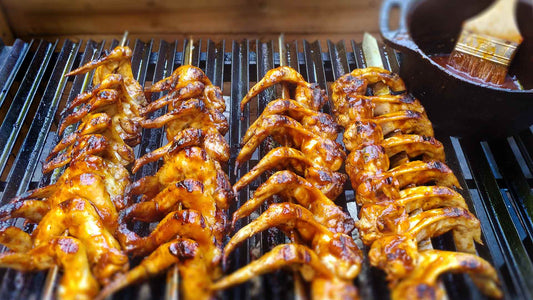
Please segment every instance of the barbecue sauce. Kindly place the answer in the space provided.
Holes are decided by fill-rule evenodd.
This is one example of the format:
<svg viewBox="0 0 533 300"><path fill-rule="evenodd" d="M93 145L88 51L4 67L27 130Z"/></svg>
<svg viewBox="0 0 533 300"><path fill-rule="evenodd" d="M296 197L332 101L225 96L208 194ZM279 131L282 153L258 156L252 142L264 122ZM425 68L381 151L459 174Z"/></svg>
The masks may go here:
<svg viewBox="0 0 533 300"><path fill-rule="evenodd" d="M438 54L430 56L432 60L447 70L454 75L458 77L462 77L463 78L468 79L477 83L489 86L501 88L505 89L518 90L522 89L520 84L518 80L515 76L511 76L507 73L504 83L500 84L489 83L479 79L471 76L467 73L459 71L448 64L450 54Z"/></svg>

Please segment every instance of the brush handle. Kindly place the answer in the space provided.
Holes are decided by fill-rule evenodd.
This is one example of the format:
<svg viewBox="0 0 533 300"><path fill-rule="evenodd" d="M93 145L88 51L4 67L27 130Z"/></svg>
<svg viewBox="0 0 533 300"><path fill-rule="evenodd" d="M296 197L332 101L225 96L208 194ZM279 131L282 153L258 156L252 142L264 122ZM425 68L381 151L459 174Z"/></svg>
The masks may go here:
<svg viewBox="0 0 533 300"><path fill-rule="evenodd" d="M503 40L510 41L518 44L522 41L522 37L518 28L515 15L515 12L517 0L498 0L480 14L466 21L463 26L463 29L476 33L499 38Z"/></svg>

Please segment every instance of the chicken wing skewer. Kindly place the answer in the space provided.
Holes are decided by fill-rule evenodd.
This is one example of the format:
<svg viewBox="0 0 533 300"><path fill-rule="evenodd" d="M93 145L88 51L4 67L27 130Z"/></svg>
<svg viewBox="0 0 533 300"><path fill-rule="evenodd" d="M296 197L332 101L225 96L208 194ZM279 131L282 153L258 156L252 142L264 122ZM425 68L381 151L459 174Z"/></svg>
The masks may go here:
<svg viewBox="0 0 533 300"><path fill-rule="evenodd" d="M229 128L223 113L225 105L218 88L214 87L202 71L198 68L184 64L171 75L146 90L148 94L168 90L168 95L157 100L142 111L145 114L168 105L168 113L155 119L144 119L139 122L144 128L157 128L166 126L168 144L145 155L137 160L133 167L133 172L137 172L143 165L163 159L163 165L154 175L144 177L133 183L127 188L125 201L128 205L120 214L118 236L124 250L136 256L145 256L140 265L122 276L118 277L97 297L101 299L126 286L160 273L173 266L171 273L178 269L180 277L183 281L180 294L186 299L212 299L211 281L220 276L221 247L226 227L226 211L233 196L227 175L223 172L220 164L229 161L229 147L223 136ZM147 236L140 236L130 229L132 221L159 222L158 226ZM138 203L133 202L140 195Z"/></svg>
<svg viewBox="0 0 533 300"><path fill-rule="evenodd" d="M0 240L12 251L1 254L0 265L30 271L60 267L65 271L57 292L60 299L91 299L96 295L100 286L109 282L117 274L128 269L128 260L114 236L118 223L118 212L123 206L122 197L129 180L129 174L125 167L133 161L133 146L140 141L139 112L141 107L146 104L140 85L135 80L131 71L131 50L126 47L117 47L109 54L96 61L90 62L66 75L82 74L96 68L93 80L94 89L77 96L63 113L75 110L65 117L59 128L60 135L68 126L81 121L78 129L66 137L52 150L43 169L45 173L59 167L68 167L54 184L28 192L12 200L8 205L1 208L3 219L23 217L37 225L31 235L13 226L3 226L0 232Z"/></svg>
<svg viewBox="0 0 533 300"><path fill-rule="evenodd" d="M273 204L258 218L251 222L236 233L224 250L225 262L233 249L248 237L272 227L278 228L291 238L291 244L280 245L253 262L213 284L215 289L220 289L241 283L255 276L276 270L282 267L293 266L295 282L295 294L301 296L305 294L305 287L300 278L311 283L311 293L315 299L357 299L357 291L352 282L359 272L361 261L360 252L349 233L354 229L353 220L332 201L343 191L346 177L336 171L340 168L345 157L343 150L335 141L339 127L330 117L318 111L327 99L324 92L304 81L302 76L289 67L282 66L268 72L249 92L241 101L241 108L261 91L278 83L282 85L282 98L270 102L242 138L243 147L236 160L236 166L248 160L262 141L270 136L281 145L264 156L250 172L243 176L233 187L236 192L248 185L262 174L273 169L279 170L268 178L255 192L233 215L232 224L249 215L268 199L279 195L284 203ZM290 250L294 257L294 251L299 251L299 255L312 251L311 257L317 256L318 262L313 262L314 258L306 259L304 263L299 260L294 261L285 255L280 257L280 252ZM334 273L330 276L308 274L309 267L318 270L324 266Z"/></svg>
<svg viewBox="0 0 533 300"><path fill-rule="evenodd" d="M396 75L378 68L357 69L340 78L332 85L334 113L338 123L345 127L344 142L349 152L346 168L356 194L357 203L362 206L359 220L356 224L364 243L372 247L369 253L371 264L386 271L394 299L442 299L444 293L436 279L445 271L473 273L472 279L485 294L494 297L502 297L496 272L485 260L475 256L475 242L481 243L481 231L479 221L469 212L462 196L453 189L461 188L454 174L444 163L445 159L442 144L434 138L432 126L420 103L405 94L405 87L401 79ZM420 243L451 230L459 253L427 249ZM383 83L393 95L366 96L367 88Z"/></svg>

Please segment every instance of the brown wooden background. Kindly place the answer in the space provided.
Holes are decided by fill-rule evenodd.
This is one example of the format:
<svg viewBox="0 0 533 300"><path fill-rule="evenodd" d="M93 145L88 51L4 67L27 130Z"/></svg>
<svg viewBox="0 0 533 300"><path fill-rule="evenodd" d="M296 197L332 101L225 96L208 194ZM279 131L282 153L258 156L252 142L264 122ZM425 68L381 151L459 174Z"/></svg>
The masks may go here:
<svg viewBox="0 0 533 300"><path fill-rule="evenodd" d="M27 40L34 38L43 38L49 40L68 38L76 40L89 38L98 39L120 38L125 30L129 31L131 38L172 40L190 37L220 39L263 38L276 38L280 32L285 33L287 40L305 38L309 40L335 40L347 39L362 40L362 35L366 31L378 36L378 18L381 0L309 0L305 1L277 0L268 1L264 0L224 0L220 1L198 0L143 0L139 1L131 0L0 0L0 27L1 35L5 43L10 44L15 37Z"/></svg>

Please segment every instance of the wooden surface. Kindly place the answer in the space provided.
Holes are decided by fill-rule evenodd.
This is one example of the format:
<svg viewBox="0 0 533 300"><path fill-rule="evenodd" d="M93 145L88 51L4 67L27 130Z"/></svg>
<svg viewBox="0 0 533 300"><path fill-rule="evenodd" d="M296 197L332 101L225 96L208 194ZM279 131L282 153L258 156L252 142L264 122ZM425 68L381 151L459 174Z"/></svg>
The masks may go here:
<svg viewBox="0 0 533 300"><path fill-rule="evenodd" d="M82 0L78 1L66 0L0 0L0 6L4 13L6 26L0 26L1 33L4 38L10 35L27 40L33 38L44 38L50 40L58 38L85 39L89 37L96 39L119 38L125 30L129 30L131 38L171 40L185 38L192 35L198 38L224 39L261 38L276 38L280 32L286 33L286 39L333 40L349 39L362 40L362 35L366 31L378 36L378 17L381 0L315 0L301 1L279 0L268 1L262 0L224 0L220 1L194 0L185 1L157 0L128 1L124 0Z"/></svg>

